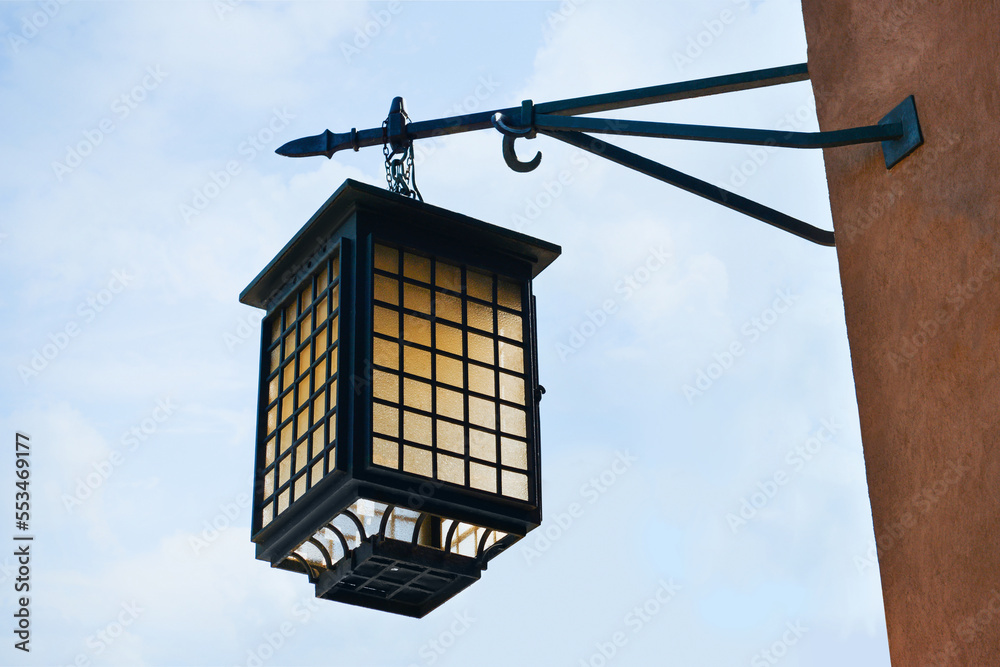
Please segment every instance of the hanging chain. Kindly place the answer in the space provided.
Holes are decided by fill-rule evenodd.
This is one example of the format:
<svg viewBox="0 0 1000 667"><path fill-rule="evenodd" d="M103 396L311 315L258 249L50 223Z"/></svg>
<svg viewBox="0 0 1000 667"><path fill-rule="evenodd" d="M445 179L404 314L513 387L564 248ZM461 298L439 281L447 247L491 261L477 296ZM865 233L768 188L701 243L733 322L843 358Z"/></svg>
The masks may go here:
<svg viewBox="0 0 1000 667"><path fill-rule="evenodd" d="M414 198L422 202L423 198L418 189L415 180L414 153L412 140L408 145L404 152L397 157L390 149L387 136L387 120L382 123L383 135L383 152L385 159L386 178L388 190L406 197ZM404 117L408 122L409 118L404 113Z"/></svg>

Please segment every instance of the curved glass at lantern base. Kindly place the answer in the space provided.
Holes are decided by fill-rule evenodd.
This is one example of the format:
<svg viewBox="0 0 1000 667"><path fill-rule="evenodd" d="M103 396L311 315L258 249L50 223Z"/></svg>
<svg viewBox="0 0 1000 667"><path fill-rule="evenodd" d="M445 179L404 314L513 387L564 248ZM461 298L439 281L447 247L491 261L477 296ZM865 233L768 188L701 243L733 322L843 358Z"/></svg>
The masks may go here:
<svg viewBox="0 0 1000 667"><path fill-rule="evenodd" d="M477 580L488 561L519 540L518 536L459 521L360 498L295 549L278 567L307 574L319 597L415 617L422 617Z"/></svg>

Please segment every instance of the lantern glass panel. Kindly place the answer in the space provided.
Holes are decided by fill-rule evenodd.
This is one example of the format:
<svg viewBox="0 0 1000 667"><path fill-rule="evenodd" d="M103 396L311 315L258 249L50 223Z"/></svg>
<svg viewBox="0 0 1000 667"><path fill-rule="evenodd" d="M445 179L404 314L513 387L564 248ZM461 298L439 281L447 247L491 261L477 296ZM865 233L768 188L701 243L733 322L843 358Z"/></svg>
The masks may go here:
<svg viewBox="0 0 1000 667"><path fill-rule="evenodd" d="M275 309L263 325L268 337L262 354L269 372L265 380L267 390L266 419L264 428L260 502L260 526L266 526L321 480L327 471L326 460L332 460L336 448L335 421L337 402L335 362L339 337L336 291L339 287L339 258L336 253L324 261Z"/></svg>
<svg viewBox="0 0 1000 667"><path fill-rule="evenodd" d="M522 311L523 284L497 274L376 241L373 254L373 417L372 464L380 467L517 500L530 501L526 378L525 324Z"/></svg>

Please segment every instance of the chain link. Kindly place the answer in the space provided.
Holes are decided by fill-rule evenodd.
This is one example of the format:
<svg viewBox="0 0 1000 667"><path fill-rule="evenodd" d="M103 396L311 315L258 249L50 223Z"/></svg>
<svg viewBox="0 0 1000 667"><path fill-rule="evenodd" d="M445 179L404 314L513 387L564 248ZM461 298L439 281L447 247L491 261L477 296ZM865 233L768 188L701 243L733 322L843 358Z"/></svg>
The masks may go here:
<svg viewBox="0 0 1000 667"><path fill-rule="evenodd" d="M411 141L405 150L398 158L391 152L387 137L387 121L384 121L382 126L383 132L383 152L385 159L386 178L388 190L401 195L423 201L422 196L416 186L415 176L413 145ZM408 117L404 116L408 122Z"/></svg>

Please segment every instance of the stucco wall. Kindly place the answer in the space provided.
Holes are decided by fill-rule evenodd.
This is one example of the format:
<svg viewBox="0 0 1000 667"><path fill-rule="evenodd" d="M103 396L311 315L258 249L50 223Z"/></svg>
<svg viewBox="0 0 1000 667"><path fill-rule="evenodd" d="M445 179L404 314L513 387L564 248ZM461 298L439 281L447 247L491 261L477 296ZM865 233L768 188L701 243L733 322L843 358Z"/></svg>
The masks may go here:
<svg viewBox="0 0 1000 667"><path fill-rule="evenodd" d="M1000 3L995 0L803 0L803 8L820 128L828 130L875 123L908 95L914 94L926 144L888 172L878 145L835 148L825 154L870 493L893 665L1000 665Z"/></svg>

